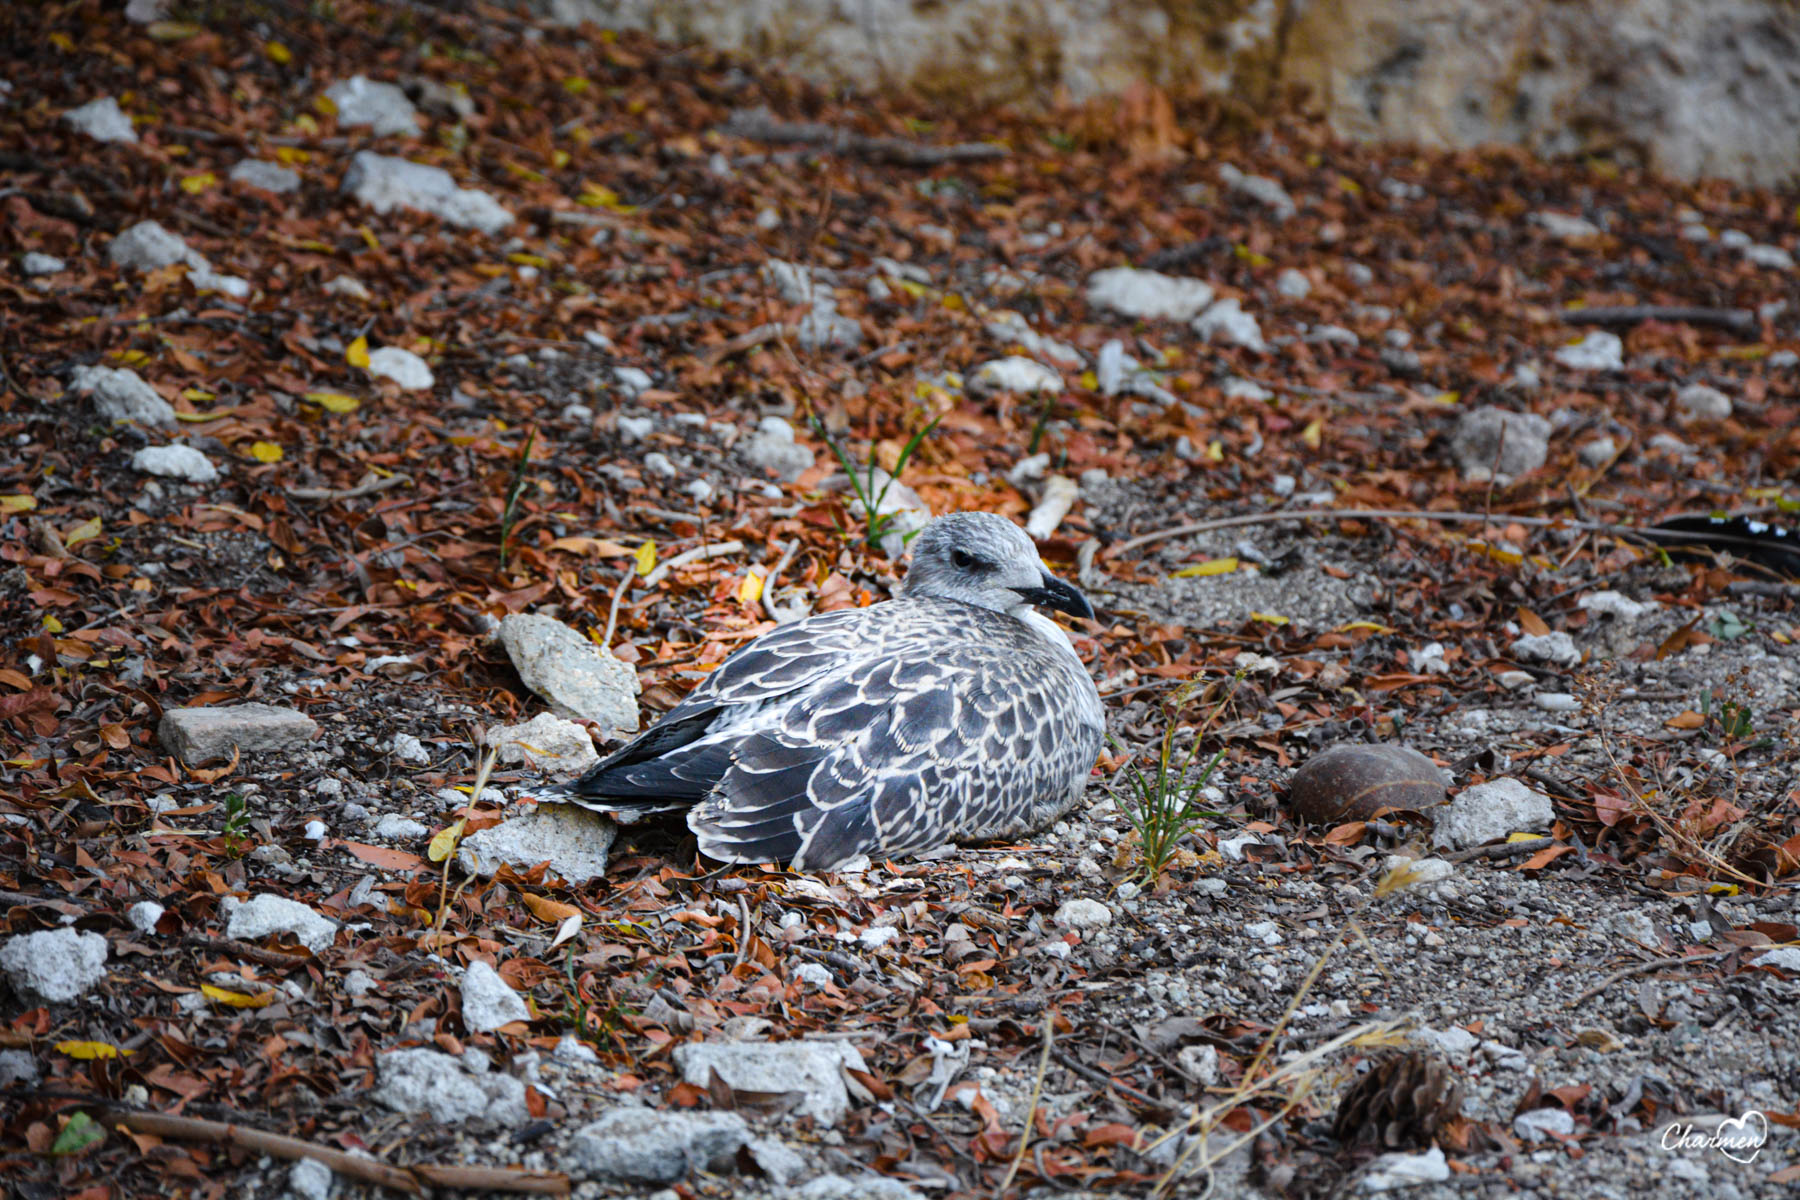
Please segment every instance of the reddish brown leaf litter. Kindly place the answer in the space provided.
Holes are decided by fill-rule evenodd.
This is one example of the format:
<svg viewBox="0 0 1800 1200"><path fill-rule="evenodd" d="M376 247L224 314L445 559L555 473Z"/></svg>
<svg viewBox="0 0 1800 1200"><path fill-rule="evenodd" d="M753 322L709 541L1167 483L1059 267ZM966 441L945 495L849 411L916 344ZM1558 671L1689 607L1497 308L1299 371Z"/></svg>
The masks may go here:
<svg viewBox="0 0 1800 1200"><path fill-rule="evenodd" d="M1388 1034L1305 1057L1367 1021L1409 1018L1470 1093L1466 1118L1432 1107L1453 1089L1430 1059L1431 1095L1389 1105L1485 1187L1574 1179L1674 1116L1755 1109L1784 1129L1800 1101L1766 1047L1794 1034L1791 885L1800 866L1793 591L1755 563L1673 560L1594 528L1722 509L1780 516L1800 465L1795 278L1797 197L1498 152L1429 154L1339 144L1299 117L1245 132L1156 96L1035 118L833 98L760 66L591 29L545 33L493 8L341 4L132 25L113 7L79 2L7 9L0 430L12 452L0 470L0 891L9 939L70 927L106 940L105 965L74 1001L7 996L3 1171L27 1195L221 1194L283 1186L267 1140L116 1117L133 1110L228 1124L407 1166L572 1173L568 1130L635 1098L660 1112L732 1112L799 1152L807 1175L867 1170L960 1196L1051 1187L1139 1195L1210 1146L1243 1186L1323 1193L1369 1157L1329 1131L1338 1098ZM552 614L636 670L646 721L780 614L878 602L901 569L868 540L827 432L859 470L878 462L936 512L981 507L1023 520L1059 485L1080 498L1039 546L1102 610L1074 639L1108 699L1115 736L1082 811L1036 841L817 878L754 868L709 874L677 826L627 828L601 880L568 888L540 863L472 878L442 852L500 823L501 791L473 796L481 735L543 712L491 635L508 613ZM1435 846L1444 825L1408 809L1312 828L1285 810L1288 770L1326 745L1405 739L1472 788L1512 779L1542 800L1542 822ZM1110 776L1173 723L1195 725L1237 675L1205 753L1224 752L1204 814L1147 887ZM676 1048L728 1038L848 1038L843 1122L794 1116L791 1091L681 1076ZM487 1127L400 1114L370 1102L383 1054L408 1046L464 1056L522 1084L516 1113ZM339 191L359 150L435 165L515 217L490 235L399 206L382 212ZM1127 264L1200 280L1258 321L1258 339L1112 311L1088 298L1094 272ZM305 714L317 737L185 762L158 735L167 712L249 701ZM355 75L410 84L419 132L373 135L320 96ZM789 1184L749 1146L683 1181L684 1195L779 1194ZM1299 508L1478 514L1481 520L1320 519L1164 536L1180 525ZM115 266L114 243L148 220L206 260ZM461 974L481 962L531 1006L482 1030ZM133 120L135 142L94 142L62 115L107 95ZM1617 366L1571 366L1564 350L1597 331L1619 337ZM1390 898L1375 885L1395 851L1438 861ZM1487 405L1536 416L1482 441L1458 423ZM246 158L294 172L292 192L233 176ZM1757 1175L1700 1177L1749 1190L1790 1169L1773 1143ZM428 386L379 377L395 350L429 364ZM1294 212L1256 201L1224 167L1279 184ZM179 442L219 473L203 484L152 471L184 469ZM552 1057L570 1032L598 1057ZM502 764L496 789L536 777ZM983 366L1028 357L1036 376Z"/></svg>

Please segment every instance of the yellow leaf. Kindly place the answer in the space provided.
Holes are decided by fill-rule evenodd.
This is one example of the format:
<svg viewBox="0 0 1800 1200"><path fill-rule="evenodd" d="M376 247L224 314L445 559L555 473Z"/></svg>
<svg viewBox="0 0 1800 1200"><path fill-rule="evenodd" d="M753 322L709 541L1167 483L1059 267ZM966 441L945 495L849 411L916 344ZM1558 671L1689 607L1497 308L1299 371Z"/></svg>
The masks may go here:
<svg viewBox="0 0 1800 1200"><path fill-rule="evenodd" d="M180 186L183 191L191 195L197 195L217 185L218 180L215 173L208 171L184 177L180 182Z"/></svg>
<svg viewBox="0 0 1800 1200"><path fill-rule="evenodd" d="M256 441L251 447L250 454L258 461L264 463L273 463L281 461L284 456L283 449L279 445L265 441Z"/></svg>
<svg viewBox="0 0 1800 1200"><path fill-rule="evenodd" d="M48 633L57 634L64 632L64 627L58 618L50 614L45 614L42 618L42 626Z"/></svg>
<svg viewBox="0 0 1800 1200"><path fill-rule="evenodd" d="M586 92L591 86L590 81L584 78L576 77L567 77L562 81L562 86L566 93L573 95L580 95Z"/></svg>
<svg viewBox="0 0 1800 1200"><path fill-rule="evenodd" d="M74 52L75 44L68 34L59 31L50 34L49 39L54 46L66 53Z"/></svg>
<svg viewBox="0 0 1800 1200"><path fill-rule="evenodd" d="M1223 460L1222 441L1215 439L1209 443L1205 452L1206 461L1217 463Z"/></svg>
<svg viewBox="0 0 1800 1200"><path fill-rule="evenodd" d="M1093 370L1083 372L1079 378L1080 385L1084 390L1095 391L1099 390L1099 383L1097 375Z"/></svg>
<svg viewBox="0 0 1800 1200"><path fill-rule="evenodd" d="M238 407L217 408L204 412L176 412L177 421L189 423L202 423L220 419L234 415L238 412Z"/></svg>
<svg viewBox="0 0 1800 1200"><path fill-rule="evenodd" d="M522 265L543 268L548 266L548 260L537 254L518 252L507 255L508 261L517 265Z"/></svg>
<svg viewBox="0 0 1800 1200"><path fill-rule="evenodd" d="M1306 426L1301 435L1301 439L1309 448L1319 449L1322 439L1322 421L1316 418Z"/></svg>
<svg viewBox="0 0 1800 1200"><path fill-rule="evenodd" d="M1179 569L1172 574L1172 578L1189 578L1227 574L1235 572L1239 567L1239 560L1235 557L1226 557L1208 560Z"/></svg>
<svg viewBox="0 0 1800 1200"><path fill-rule="evenodd" d="M1256 611L1250 614L1251 619L1258 622L1280 626L1290 623L1290 619L1281 615Z"/></svg>
<svg viewBox="0 0 1800 1200"><path fill-rule="evenodd" d="M315 404L329 412L342 415L356 411L360 404L360 399L346 394L333 392L312 392L304 394L305 401Z"/></svg>
<svg viewBox="0 0 1800 1200"><path fill-rule="evenodd" d="M1734 884L1713 883L1707 888L1708 894L1719 895L1736 896L1739 892L1739 886Z"/></svg>
<svg viewBox="0 0 1800 1200"><path fill-rule="evenodd" d="M37 502L34 496L26 494L17 494L0 496L0 514L13 514L32 510L36 508Z"/></svg>
<svg viewBox="0 0 1800 1200"><path fill-rule="evenodd" d="M1387 633L1392 632L1391 628L1379 623L1370 621L1353 621L1338 627L1337 631L1369 631L1377 633Z"/></svg>
<svg viewBox="0 0 1800 1200"><path fill-rule="evenodd" d="M55 1049L69 1057L81 1060L110 1059L132 1054L134 1051L122 1049L110 1043L97 1041L65 1041L56 1044Z"/></svg>
<svg viewBox="0 0 1800 1200"><path fill-rule="evenodd" d="M201 27L192 23L169 21L157 21L149 24L144 31L155 41L175 41L186 40L202 32Z"/></svg>
<svg viewBox="0 0 1800 1200"><path fill-rule="evenodd" d="M508 172L516 177L530 181L541 181L545 178L541 172L521 164L509 161L503 161L502 165Z"/></svg>
<svg viewBox="0 0 1800 1200"><path fill-rule="evenodd" d="M367 369L370 364L370 358L368 345L366 337L358 336L347 349L345 355L346 362L353 367Z"/></svg>
<svg viewBox="0 0 1800 1200"><path fill-rule="evenodd" d="M206 997L231 1007L240 1008L259 1008L267 1006L275 999L275 992L271 990L253 994L234 991L208 984L202 984L201 991Z"/></svg>
<svg viewBox="0 0 1800 1200"><path fill-rule="evenodd" d="M215 398L214 394L203 389L191 386L182 390L180 394L183 398L195 403L208 402Z"/></svg>
<svg viewBox="0 0 1800 1200"><path fill-rule="evenodd" d="M313 105L314 109L322 115L335 116L338 110L335 102L322 94L314 98Z"/></svg>
<svg viewBox="0 0 1800 1200"><path fill-rule="evenodd" d="M1460 402L1460 391L1444 391L1432 397L1432 403L1444 406L1453 406Z"/></svg>
<svg viewBox="0 0 1800 1200"><path fill-rule="evenodd" d="M756 603L761 596L764 580L762 575L752 572L747 574L740 584L738 591L738 599L740 603L747 605Z"/></svg>
<svg viewBox="0 0 1800 1200"><path fill-rule="evenodd" d="M551 156L551 162L553 167L560 169L568 166L571 161L571 157L568 152L559 149L554 151Z"/></svg>
<svg viewBox="0 0 1800 1200"><path fill-rule="evenodd" d="M283 43L276 41L270 41L265 44L264 53L269 60L278 64L285 65L292 61L292 53Z"/></svg>
<svg viewBox="0 0 1800 1200"><path fill-rule="evenodd" d="M1544 835L1539 834L1522 832L1513 832L1508 835L1506 841L1509 844L1525 841L1535 841Z"/></svg>
<svg viewBox="0 0 1800 1200"><path fill-rule="evenodd" d="M114 360L133 367L145 365L150 361L149 355L143 351L135 349L129 349L112 352L111 356Z"/></svg>
<svg viewBox="0 0 1800 1200"><path fill-rule="evenodd" d="M443 862L453 853L466 825L466 820L459 818L456 822L435 834L428 845L428 858L433 862Z"/></svg>
<svg viewBox="0 0 1800 1200"><path fill-rule="evenodd" d="M309 152L297 147L282 146L274 149L276 160L285 165L292 166L310 162L311 156Z"/></svg>
<svg viewBox="0 0 1800 1200"><path fill-rule="evenodd" d="M657 550L654 540L647 540L638 547L635 554L636 571L639 576L648 576L655 567L657 562Z"/></svg>
<svg viewBox="0 0 1800 1200"><path fill-rule="evenodd" d="M64 546L71 548L80 543L98 537L102 530L102 521L100 517L96 516L84 522L63 536Z"/></svg>

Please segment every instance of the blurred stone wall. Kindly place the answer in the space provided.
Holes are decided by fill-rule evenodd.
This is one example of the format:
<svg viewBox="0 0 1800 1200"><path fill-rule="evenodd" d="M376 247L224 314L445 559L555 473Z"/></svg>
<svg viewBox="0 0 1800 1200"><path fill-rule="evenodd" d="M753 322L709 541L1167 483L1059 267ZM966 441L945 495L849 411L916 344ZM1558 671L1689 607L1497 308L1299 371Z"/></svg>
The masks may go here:
<svg viewBox="0 0 1800 1200"><path fill-rule="evenodd" d="M1445 147L1501 142L1552 155L1599 151L1682 177L1713 175L1766 185L1800 180L1800 0L537 0L559 21L646 30L665 40L696 41L770 58L809 78L870 91L907 87L942 100L1040 102L1117 93L1140 81L1179 95L1228 92L1256 103L1303 84L1340 134Z"/></svg>

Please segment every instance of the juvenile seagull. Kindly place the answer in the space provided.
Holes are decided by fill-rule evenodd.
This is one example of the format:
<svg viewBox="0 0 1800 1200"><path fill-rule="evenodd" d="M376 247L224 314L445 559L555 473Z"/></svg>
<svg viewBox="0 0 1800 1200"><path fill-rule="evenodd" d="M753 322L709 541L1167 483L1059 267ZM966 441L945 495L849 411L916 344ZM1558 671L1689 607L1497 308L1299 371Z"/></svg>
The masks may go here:
<svg viewBox="0 0 1800 1200"><path fill-rule="evenodd" d="M785 861L798 870L831 870L863 854L878 858L921 851L949 841L1006 838L1044 827L1078 801L1100 748L1105 721L1096 687L1062 630L1034 605L1093 619L1093 608L1079 591L1046 571L1028 535L999 515L970 511L937 518L918 535L898 599L875 606L816 614L771 631L737 651L653 727L576 779L536 796L623 817L683 810L704 854L724 862Z"/></svg>

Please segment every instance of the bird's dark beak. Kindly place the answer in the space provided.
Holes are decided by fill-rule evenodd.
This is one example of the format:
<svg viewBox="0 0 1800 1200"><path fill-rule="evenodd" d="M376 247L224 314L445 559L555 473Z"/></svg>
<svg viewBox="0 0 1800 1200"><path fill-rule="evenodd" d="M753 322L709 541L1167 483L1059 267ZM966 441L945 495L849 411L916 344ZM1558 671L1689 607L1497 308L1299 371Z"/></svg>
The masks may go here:
<svg viewBox="0 0 1800 1200"><path fill-rule="evenodd" d="M1042 586L1011 589L1029 603L1042 607L1064 612L1085 620L1095 620L1095 613L1090 603L1081 591L1045 570L1042 574Z"/></svg>

